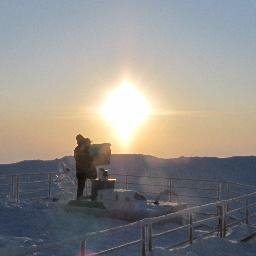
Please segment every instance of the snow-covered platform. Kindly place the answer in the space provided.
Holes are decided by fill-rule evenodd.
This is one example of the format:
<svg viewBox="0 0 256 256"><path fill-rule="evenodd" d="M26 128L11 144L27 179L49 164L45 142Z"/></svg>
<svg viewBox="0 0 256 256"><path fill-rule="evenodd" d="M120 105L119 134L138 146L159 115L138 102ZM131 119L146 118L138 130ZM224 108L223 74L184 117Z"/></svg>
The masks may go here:
<svg viewBox="0 0 256 256"><path fill-rule="evenodd" d="M0 254L8 256L33 255L37 253L43 256L53 255L60 256L78 255L83 252L87 255L101 255L105 252L120 256L125 255L195 255L202 256L211 253L215 255L255 255L255 230L250 228L249 233L246 229L256 224L256 187L233 182L223 181L192 179L188 178L184 179L171 177L145 177L126 175L110 175L118 180L116 189L103 189L97 192L96 200L92 201L88 198L80 200L69 200L74 197L76 186L70 172L61 172L56 175L52 173L37 174L9 176L4 180L10 184L10 190L5 202L1 203L0 220L2 218ZM185 221L179 225L177 218ZM138 220L127 224L127 220ZM104 216L113 218L98 218L98 216ZM89 181L87 192L91 190ZM245 231L242 227L240 223L244 223ZM16 250L11 255L10 250ZM3 191L7 186L2 186ZM62 210L64 205L66 210Z"/></svg>
<svg viewBox="0 0 256 256"><path fill-rule="evenodd" d="M153 217L175 212L186 208L186 204L182 203L172 202L164 202L160 201L156 202L148 200L142 195L137 192L132 190L116 189L103 189L98 191L97 198L93 201L88 198L84 198L79 200L72 200L67 204L66 209L72 211L78 210L87 214L92 214L95 216L99 216L115 218L127 220L132 221L143 219L149 217ZM181 222L181 219L177 220L175 217L175 222Z"/></svg>

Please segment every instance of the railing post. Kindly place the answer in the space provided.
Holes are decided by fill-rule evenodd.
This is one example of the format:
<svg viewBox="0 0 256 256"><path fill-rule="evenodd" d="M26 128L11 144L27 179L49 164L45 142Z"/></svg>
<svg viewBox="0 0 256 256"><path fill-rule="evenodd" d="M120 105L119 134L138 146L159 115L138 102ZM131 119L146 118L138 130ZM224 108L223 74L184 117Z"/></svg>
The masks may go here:
<svg viewBox="0 0 256 256"><path fill-rule="evenodd" d="M52 174L50 174L52 173L48 174L48 197L50 200L52 193Z"/></svg>
<svg viewBox="0 0 256 256"><path fill-rule="evenodd" d="M19 203L19 176L16 176L16 202Z"/></svg>
<svg viewBox="0 0 256 256"><path fill-rule="evenodd" d="M15 182L14 184L15 177L16 176L12 175L11 180L11 199L14 199L15 195L14 193L15 191L15 184L14 186Z"/></svg>
<svg viewBox="0 0 256 256"><path fill-rule="evenodd" d="M172 197L172 190L173 184L172 179L169 179L169 192L170 190L169 195L169 200L171 203Z"/></svg>
<svg viewBox="0 0 256 256"><path fill-rule="evenodd" d="M226 183L227 187L227 199L229 199L230 193L230 186L228 182Z"/></svg>
<svg viewBox="0 0 256 256"><path fill-rule="evenodd" d="M245 209L245 222L248 226L249 222L249 212L248 203L248 199L247 197L245 204L246 202Z"/></svg>
<svg viewBox="0 0 256 256"><path fill-rule="evenodd" d="M125 188L127 191L128 187L128 175L125 175Z"/></svg>
<svg viewBox="0 0 256 256"><path fill-rule="evenodd" d="M142 256L146 256L147 255L146 246L146 227L143 223L141 226L141 254Z"/></svg>
<svg viewBox="0 0 256 256"><path fill-rule="evenodd" d="M222 182L219 182L218 185L218 199L220 202L221 198L222 186Z"/></svg>
<svg viewBox="0 0 256 256"><path fill-rule="evenodd" d="M152 241L153 243L152 238L152 224L151 222L148 226L148 247L149 251L152 251L153 249L153 245Z"/></svg>
<svg viewBox="0 0 256 256"><path fill-rule="evenodd" d="M226 235L226 217L227 209L227 205L225 202L223 205L222 217L222 221L223 219L222 224L223 236L225 239Z"/></svg>
<svg viewBox="0 0 256 256"><path fill-rule="evenodd" d="M192 244L193 242L193 223L192 214L190 211L189 216L189 243Z"/></svg>
<svg viewBox="0 0 256 256"><path fill-rule="evenodd" d="M80 256L86 256L86 240L82 240L80 243Z"/></svg>
<svg viewBox="0 0 256 256"><path fill-rule="evenodd" d="M229 199L230 189L229 183L227 181L226 186L226 199L228 200ZM226 206L226 210L228 213L229 209L229 201L227 201Z"/></svg>
<svg viewBox="0 0 256 256"><path fill-rule="evenodd" d="M219 218L219 230L220 236L221 238L225 238L226 234L226 209L227 211L226 204L222 202L218 205L217 206L217 210Z"/></svg>
<svg viewBox="0 0 256 256"><path fill-rule="evenodd" d="M222 212L221 208L221 204L219 202L216 206L217 210L218 222L218 232L217 236L219 234L220 237L222 237L221 226L221 221L222 223L221 216L221 212Z"/></svg>
<svg viewBox="0 0 256 256"><path fill-rule="evenodd" d="M86 179L85 186L85 192L87 198L88 195L88 179Z"/></svg>

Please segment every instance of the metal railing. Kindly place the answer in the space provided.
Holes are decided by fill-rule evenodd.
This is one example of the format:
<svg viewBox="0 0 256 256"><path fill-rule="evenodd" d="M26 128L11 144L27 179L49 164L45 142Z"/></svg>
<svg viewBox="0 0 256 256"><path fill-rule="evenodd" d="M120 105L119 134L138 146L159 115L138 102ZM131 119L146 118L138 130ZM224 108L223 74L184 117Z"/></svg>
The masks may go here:
<svg viewBox="0 0 256 256"><path fill-rule="evenodd" d="M49 172L45 173L26 173L11 175L0 175L0 187L1 188L5 187L5 190L0 190L0 195L12 201L19 203L21 198L35 199L44 198L49 198L49 199L53 197L53 189L54 177L56 176L56 172ZM3 184L1 181L5 181ZM33 197L29 196L33 194ZM32 187L35 186L37 187Z"/></svg>
<svg viewBox="0 0 256 256"><path fill-rule="evenodd" d="M174 243L163 246L167 249L183 246L187 244L191 244L196 240L215 235L225 239L228 228L244 223L249 224L250 222L256 216L256 192L230 199L224 200L217 202L189 208L173 213L157 217L148 218L129 224L95 232L89 233L59 242L46 244L27 249L15 256L27 255L48 250L55 251L63 248L63 245L68 246L76 244L80 240L80 256L85 256L108 255L111 253L119 253L117 255L130 255L128 250L132 247L136 249L137 255L146 256L153 250L159 238L166 238L163 240ZM123 231L126 235L133 230L132 237L134 238L127 241L127 236L121 236L123 240L117 244L112 245L108 248L103 248L96 251L91 245L95 239L99 244L99 237L106 236L109 241L113 240L115 234L120 237L119 232ZM183 223L174 227L168 228L168 224L172 223L177 217L183 219ZM243 215L234 222L231 216L234 212L243 210ZM238 201L244 203L243 207L238 206L228 210L227 205ZM172 238L182 237L179 241ZM199 232L204 228L204 233ZM167 229L161 229L167 225ZM89 252L94 251L93 254Z"/></svg>
<svg viewBox="0 0 256 256"><path fill-rule="evenodd" d="M81 241L81 249L80 247L81 256L88 255L86 256L95 255L103 255L126 248L136 244L141 243L139 255L145 256L154 249L154 242L160 237L169 236L169 238L174 237L178 237L177 232L184 231L184 238L177 242L170 245L165 246L166 250L187 244L191 244L196 240L209 236L215 235L225 239L228 228L244 223L249 224L253 217L256 225L256 198L256 192L250 193L250 194L199 206L189 208L162 216L143 219L143 220L136 222L140 228L141 237L138 239L117 245L108 249L90 254L86 254L86 247L88 248L88 243L86 237ZM177 217L182 219L184 223L176 227L162 231L157 231L158 227L171 222L175 219L177 220ZM228 204L231 204L235 202L242 202L243 206L238 206L228 210ZM240 211L244 213L234 221L230 215ZM203 234L198 231L203 227L205 227L205 231ZM125 225L117 228L117 229L124 228L129 228L129 225ZM100 235L100 232L96 232L94 235ZM103 231L103 233L107 234L108 230Z"/></svg>
<svg viewBox="0 0 256 256"><path fill-rule="evenodd" d="M179 178L171 177L148 176L134 175L115 173L111 173L111 178L116 178L115 188L136 190L144 195L149 199L159 199L164 201L181 202L185 202L187 205L192 206L214 202L234 197L255 191L255 187L251 185L244 185L239 183L216 180L202 179ZM87 179L86 186L86 195L90 195L91 187L91 183ZM164 195L169 197L164 197Z"/></svg>
<svg viewBox="0 0 256 256"><path fill-rule="evenodd" d="M250 224L256 222L256 187L233 182L226 182L213 180L199 179L187 179L168 177L158 177L126 175L116 173L111 175L119 180L116 185L121 188L130 189L139 188L143 194L150 196L158 194L163 191L167 191L168 201L176 201L188 199L205 199L211 202L209 203L196 206L162 216L144 219L130 224L88 234L57 243L47 244L31 248L25 253L19 255L29 255L29 253L37 252L50 249L55 250L60 248L60 243L74 243L80 240L80 255L103 255L119 251L123 249L136 247L139 255L145 256L154 249L154 245L158 243L159 238L168 238L167 241L172 243L164 245L165 248L172 248L186 244L192 244L195 240L212 235L217 235L224 238L229 228L242 223ZM35 190L31 191L31 184L36 184L36 190L43 192L36 198L52 198L54 190L53 186L55 179L56 172L49 173L30 173L0 176L0 186L7 187L6 195L11 199L17 202L26 195L35 194ZM136 238L128 241L122 241L117 244L110 245L110 248L103 248L97 252L90 254L86 253L94 237L105 235L109 236L122 231L127 232L132 229L136 234ZM182 190L188 193L180 194L178 190ZM42 190L37 186L42 184ZM90 182L86 188L90 189ZM199 193L204 192L204 197ZM173 223L179 221L179 225ZM200 201L195 200L195 204ZM177 237L182 238L178 241ZM1 180L5 181L4 185ZM147 191L149 187L151 191Z"/></svg>
<svg viewBox="0 0 256 256"><path fill-rule="evenodd" d="M219 181L203 179L195 179L167 177L150 176L130 175L126 175L116 173L110 174L118 180L117 184L120 188L131 189L136 189L140 192L148 196L157 195L163 191L169 191L168 196L169 201L181 201L188 198L193 199L203 199L212 200L216 201L221 194L219 183ZM199 192L204 191L204 196Z"/></svg>
<svg viewBox="0 0 256 256"><path fill-rule="evenodd" d="M144 194L147 198L178 202L182 201L192 206L210 202L214 202L218 200L227 199L252 192L254 188L254 186L240 184L233 182L225 182L216 180L200 179L177 178L171 177L144 176L134 175L129 175L117 173L111 173L111 177L117 179L116 188L133 189ZM54 191L54 183L56 179L57 172L51 172L43 173L26 173L11 175L0 175L0 188L5 188L4 192L0 189L0 195L14 201L19 202L21 197L30 199L37 198L52 198ZM91 187L90 181L87 180L86 185L86 195L90 195ZM36 184L36 187L32 187ZM28 195L34 195L32 197Z"/></svg>
<svg viewBox="0 0 256 256"><path fill-rule="evenodd" d="M103 255L129 247L135 244L141 243L139 255L145 256L154 248L153 244L161 237L177 237L177 233L184 233L183 239L170 245L164 246L169 249L188 244L192 244L195 240L212 235L216 235L222 238L226 236L227 229L235 225L242 223L249 224L251 219L256 215L255 206L256 208L256 187L254 186L231 182L202 179L188 179L164 177L157 177L133 175L125 175L112 172L111 177L118 180L117 184L119 188L128 189L135 189L136 185L150 187L150 193L144 189L138 191L147 195L158 194L162 191L168 191L169 201L173 201L189 199L205 199L213 202L210 203L192 207L173 213L164 216L149 218L139 221L141 238L118 245L93 254L85 254L89 244L85 237L81 242L81 249L80 247L81 256L86 255ZM162 231L157 231L158 227L163 223L172 223L174 219L179 220L184 223L176 227ZM191 193L191 191L196 191L203 192L205 196ZM186 190L188 194L179 194L179 189ZM237 212L241 214L241 210L243 213L241 217L234 216ZM152 188L159 188L156 192L152 192ZM204 233L198 231L203 227ZM192 205L196 205L196 203L189 203ZM240 205L236 202L240 202L243 206ZM200 200L195 200L198 204ZM148 178L148 182L144 181Z"/></svg>

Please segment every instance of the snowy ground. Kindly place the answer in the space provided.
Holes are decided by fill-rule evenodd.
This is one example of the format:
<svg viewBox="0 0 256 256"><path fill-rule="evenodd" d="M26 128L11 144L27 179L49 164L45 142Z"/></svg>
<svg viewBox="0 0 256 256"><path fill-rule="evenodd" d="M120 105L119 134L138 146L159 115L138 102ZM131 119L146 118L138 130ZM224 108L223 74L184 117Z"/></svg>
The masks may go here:
<svg viewBox="0 0 256 256"><path fill-rule="evenodd" d="M256 243L244 243L232 242L227 239L222 239L213 237L206 239L196 241L193 245L178 249L170 251L160 248L156 248L154 252L149 256L207 256L256 256Z"/></svg>
<svg viewBox="0 0 256 256"><path fill-rule="evenodd" d="M5 255L8 256L12 255L12 253L17 252L24 247L30 247L34 245L44 244L45 243L58 242L68 238L72 239L75 236L81 235L85 233L125 224L125 221L111 220L104 218L98 218L77 213L66 212L62 206L55 203L37 202L35 203L25 203L18 206L11 204L0 204L0 248L1 256ZM76 246L78 250L79 240Z"/></svg>
<svg viewBox="0 0 256 256"><path fill-rule="evenodd" d="M0 202L0 255L3 256L19 255L19 251L22 254L24 248L30 248L36 245L61 242L65 239L72 239L90 232L97 231L115 226L123 225L127 223L125 221L102 218L97 218L91 215L87 215L80 213L67 211L65 208L66 203L72 198L74 198L74 184L72 184L74 180L68 175L61 173L56 185L58 188L54 196L59 198L59 200L54 202L47 199L37 200L26 200L21 198L21 202L18 204L4 200ZM65 251L60 254L56 253L52 254L46 251L46 253L35 255L77 255L79 248L80 239L76 241L78 242L65 248L64 243L59 251Z"/></svg>
<svg viewBox="0 0 256 256"><path fill-rule="evenodd" d="M11 203L6 200L2 200L0 204L0 255L3 256L35 255L40 256L64 256L79 255L80 239L87 233L127 224L130 224L125 221L103 218L99 218L81 213L66 211L64 207L69 199L74 197L74 182L73 177L61 171L56 185L59 191L54 195L60 199L55 202L47 200L21 200L21 204ZM161 239L155 240L154 245L156 247L151 255L158 256L165 255L182 256L180 255L191 256L215 255L217 256L232 255L236 256L241 255L252 256L256 255L256 242L244 243L239 242L241 238L256 230L248 230L248 226L244 226L235 232L229 231L229 235L226 239L222 239L214 237L197 241L192 246L171 250L164 249L168 243L181 239L187 235L187 231L181 232L175 237L171 235ZM118 232L95 236L88 240L88 251L91 252L105 249L118 244L118 243L131 241L140 238L139 226L135 225L128 230L122 230ZM125 251L121 251L111 254L116 256L127 255L133 256L140 255L140 246L134 247ZM27 253L27 249L35 248L35 246L43 246L39 253ZM46 248L50 244L54 244L58 246ZM158 231L165 228L163 224Z"/></svg>

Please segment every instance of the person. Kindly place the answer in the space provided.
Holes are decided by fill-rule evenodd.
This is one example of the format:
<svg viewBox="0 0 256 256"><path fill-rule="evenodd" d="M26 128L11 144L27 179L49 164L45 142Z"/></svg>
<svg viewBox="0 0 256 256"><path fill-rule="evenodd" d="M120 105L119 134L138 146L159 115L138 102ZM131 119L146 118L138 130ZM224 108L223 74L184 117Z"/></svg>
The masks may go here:
<svg viewBox="0 0 256 256"><path fill-rule="evenodd" d="M74 156L76 163L76 167L77 187L77 200L82 198L86 180L87 178L91 179L95 179L96 178L97 174L94 166L93 165L93 157L90 156L90 152L89 150L91 145L91 141L89 138L85 138L80 134L76 135L77 146L74 151ZM95 175L96 172L96 176Z"/></svg>

